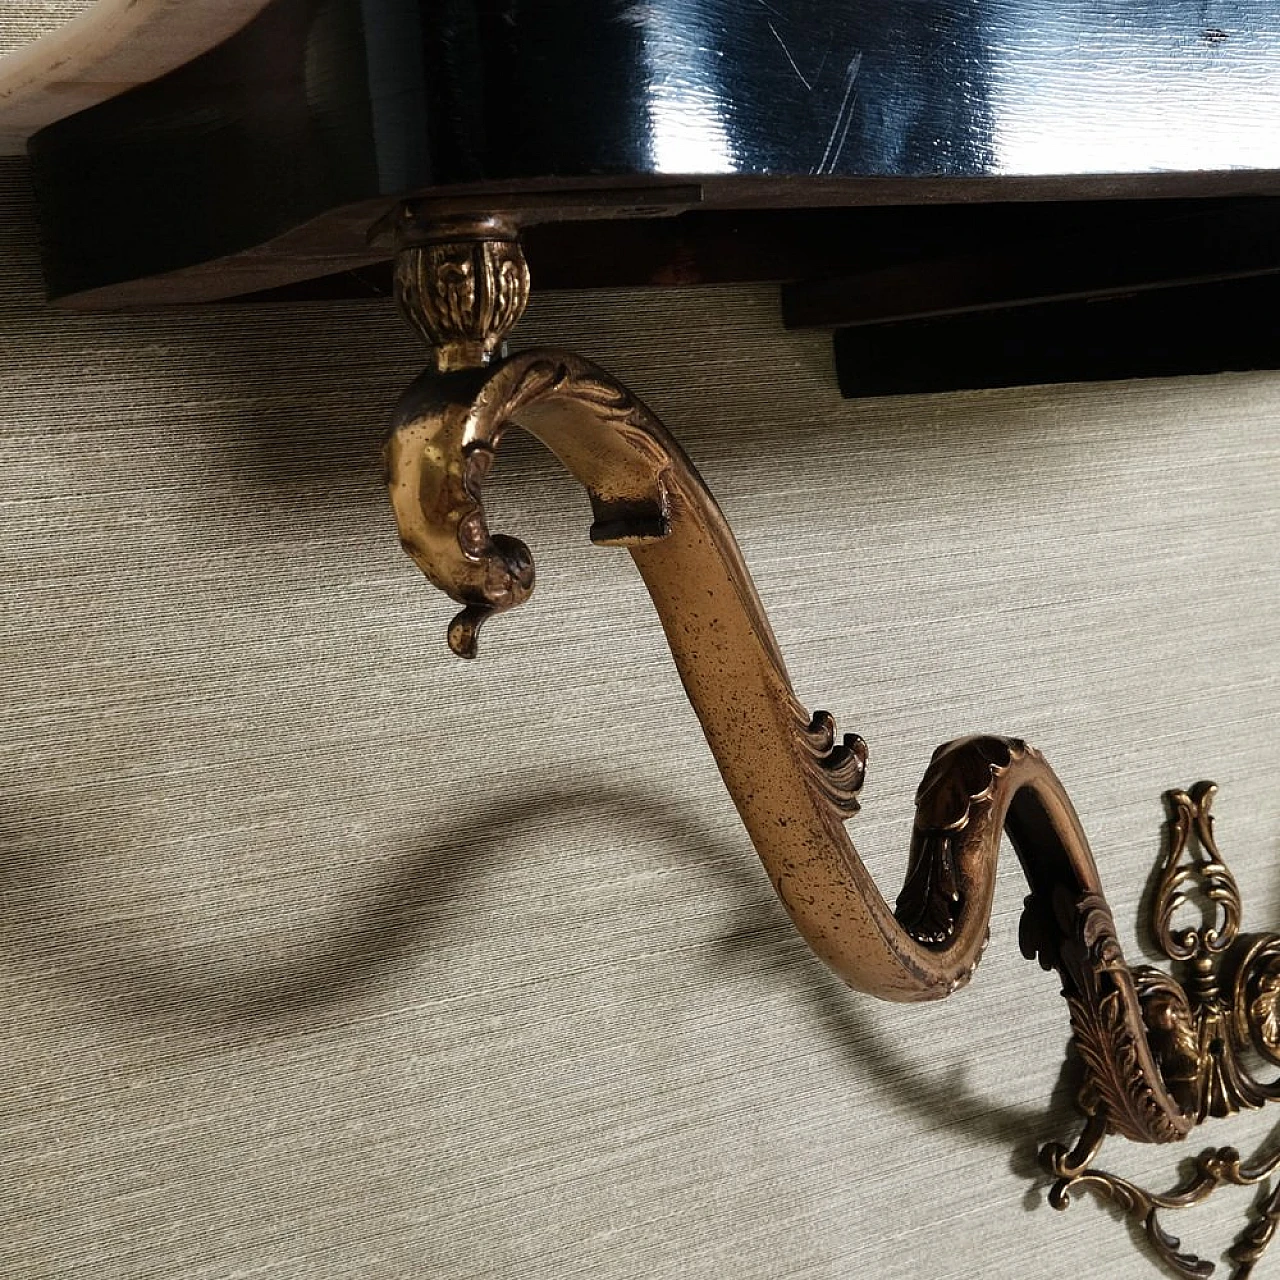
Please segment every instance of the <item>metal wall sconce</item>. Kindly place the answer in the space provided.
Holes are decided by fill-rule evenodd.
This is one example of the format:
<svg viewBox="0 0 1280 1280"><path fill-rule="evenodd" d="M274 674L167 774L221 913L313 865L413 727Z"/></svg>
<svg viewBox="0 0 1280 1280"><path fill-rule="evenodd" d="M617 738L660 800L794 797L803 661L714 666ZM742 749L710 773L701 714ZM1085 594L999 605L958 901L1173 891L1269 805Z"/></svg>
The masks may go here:
<svg viewBox="0 0 1280 1280"><path fill-rule="evenodd" d="M850 987L890 1001L944 998L968 982L986 944L1000 837L1007 832L1030 886L1020 931L1023 954L1059 974L1084 1079L1078 1102L1086 1123L1074 1147L1051 1143L1041 1160L1056 1179L1050 1201L1064 1209L1077 1189L1093 1190L1141 1220L1156 1254L1177 1276L1207 1277L1213 1265L1184 1252L1159 1215L1201 1201L1222 1183L1259 1184L1280 1164L1280 1154L1248 1164L1230 1147L1202 1154L1192 1177L1167 1194L1153 1193L1093 1166L1108 1134L1154 1144L1178 1142L1207 1116L1225 1116L1280 1096L1280 1085L1255 1081L1243 1061L1247 1049L1280 1067L1280 935L1242 936L1240 895L1212 837L1212 783L1169 794L1171 835L1151 918L1154 936L1180 975L1126 964L1088 842L1062 784L1038 751L1018 739L969 736L938 748L920 786L905 882L893 909L883 900L845 831L865 775L868 747L855 733L839 736L831 715L802 708L732 532L695 468L655 415L606 372L569 352L542 348L502 357L503 342L525 308L530 282L515 221L499 217L444 217L406 204L394 218L396 296L405 317L433 348L435 362L400 399L386 451L389 491L403 547L429 579L463 607L448 628L448 644L460 657L475 657L482 624L527 599L534 586L534 560L522 541L488 529L482 491L506 429L517 424L543 442L588 490L593 508L592 542L628 548L653 599L681 677L728 789L778 896L808 944ZM1267 1197L1231 1252L1238 1278L1248 1277L1280 1223L1280 1188ZM1205 898L1213 918L1200 929L1175 928L1174 917L1193 891Z"/></svg>

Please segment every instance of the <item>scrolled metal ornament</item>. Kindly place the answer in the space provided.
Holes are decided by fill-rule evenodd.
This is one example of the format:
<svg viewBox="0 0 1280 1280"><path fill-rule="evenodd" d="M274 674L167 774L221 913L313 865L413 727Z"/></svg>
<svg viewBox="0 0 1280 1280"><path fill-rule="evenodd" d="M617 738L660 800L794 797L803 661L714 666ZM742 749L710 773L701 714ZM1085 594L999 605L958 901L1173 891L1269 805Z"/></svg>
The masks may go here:
<svg viewBox="0 0 1280 1280"><path fill-rule="evenodd" d="M499 248L478 247L474 225L454 248L444 232L421 236L434 250L398 267L399 302L421 334L436 342L441 296L459 288L457 263L506 263L484 276L492 334L456 323L431 369L409 387L396 409L385 453L389 490L402 545L431 582L463 606L447 632L454 653L473 658L484 623L527 599L534 586L533 558L523 541L489 529L483 487L506 432L516 425L545 444L587 489L593 510L592 542L627 548L649 592L687 693L729 792L782 904L812 949L851 987L890 1001L944 998L969 981L986 944L1000 840L1007 833L1030 886L1021 931L1023 952L1059 974L1085 1076L1086 1133L1072 1154L1060 1148L1045 1156L1059 1178L1054 1202L1065 1206L1074 1186L1090 1186L1150 1216L1167 1203L1095 1172L1090 1163L1108 1132L1146 1143L1181 1140L1205 1113L1259 1104L1271 1095L1215 1047L1242 1032L1280 1054L1280 946L1257 945L1226 1000L1219 997L1212 967L1238 939L1239 904L1234 881L1214 847L1207 809L1189 811L1158 895L1162 938L1201 975L1185 986L1158 971L1127 966L1087 839L1065 789L1040 753L1019 739L984 736L959 739L936 750L919 788L905 881L894 910L882 897L847 833L867 767L867 745L857 734L840 735L827 712L809 714L794 694L781 653L733 534L698 472L657 417L611 375L571 352L540 348L497 359L497 327L522 308L527 278L516 239L502 229ZM1170 923L1192 878L1206 887L1221 917L1204 930L1173 932ZM1224 1159L1209 1164L1194 1194L1215 1170L1228 1181L1257 1172ZM1162 1257L1180 1267L1180 1255L1153 1218L1148 1230ZM1205 857L1188 869L1177 863L1190 835L1198 833ZM1261 1225L1252 1248L1265 1247ZM450 278L424 278L434 268Z"/></svg>
<svg viewBox="0 0 1280 1280"><path fill-rule="evenodd" d="M1280 935L1240 936L1242 905L1236 882L1215 844L1211 809L1217 787L1203 781L1190 791L1168 792L1167 845L1148 925L1154 942L1182 971L1172 974L1147 966L1132 970L1149 1042L1167 1087L1197 1123L1210 1116L1224 1117L1280 1099L1280 1081L1259 1082L1250 1071L1244 1052L1250 1048L1277 1067L1277 999L1280 995ZM1197 1158L1193 1173L1171 1191L1157 1194L1093 1165L1107 1129L1132 1137L1127 1125L1116 1123L1116 1100L1098 1087L1108 1055L1093 1027L1077 1017L1073 1006L1073 1045L1086 1069L1078 1106L1087 1117L1086 1134L1073 1152L1056 1142L1041 1150L1042 1165L1055 1177L1049 1202L1063 1210L1071 1203L1071 1191L1085 1188L1116 1204L1141 1223L1158 1257L1179 1277L1206 1277L1214 1272L1213 1264L1181 1249L1180 1241L1166 1230L1158 1215L1200 1203L1221 1185L1255 1186L1280 1168L1280 1150L1246 1162L1231 1146L1207 1150ZM1268 1194L1230 1251L1236 1280L1247 1278L1274 1236L1280 1217L1280 1190ZM1198 897L1211 920L1198 927L1175 928L1173 917Z"/></svg>
<svg viewBox="0 0 1280 1280"><path fill-rule="evenodd" d="M1217 848L1213 833L1212 802L1217 789L1213 783L1201 782L1190 793L1175 791L1168 793L1170 831L1169 852L1163 865L1152 917L1152 931L1163 953L1174 961L1194 961L1199 957L1210 958L1225 951L1238 937L1241 918L1241 900L1236 882ZM1191 886L1219 916L1209 926L1176 930L1173 925L1174 914L1188 901L1187 890Z"/></svg>

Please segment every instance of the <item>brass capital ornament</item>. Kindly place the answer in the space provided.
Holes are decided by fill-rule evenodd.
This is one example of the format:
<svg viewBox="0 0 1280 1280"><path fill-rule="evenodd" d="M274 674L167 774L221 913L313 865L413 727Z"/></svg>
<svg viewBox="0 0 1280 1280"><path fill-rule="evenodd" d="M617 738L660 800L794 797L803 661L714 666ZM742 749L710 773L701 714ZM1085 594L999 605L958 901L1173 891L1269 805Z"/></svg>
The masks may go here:
<svg viewBox="0 0 1280 1280"><path fill-rule="evenodd" d="M1204 1117L1264 1105L1280 1088L1254 1080L1239 1055L1246 1044L1280 1067L1280 937L1241 938L1239 892L1212 839L1211 784L1172 794L1171 836L1152 923L1165 954L1185 967L1183 979L1126 963L1089 843L1064 786L1039 751L1017 738L974 735L937 748L920 784L904 884L893 909L883 898L845 829L858 810L869 750L858 734L839 734L831 715L802 706L734 536L706 484L658 417L610 374L569 351L536 348L505 357L500 348L528 299L529 277L513 226L497 216L420 222L409 209L401 217L395 279L400 308L435 350L435 365L410 385L395 410L385 453L388 485L402 546L433 584L463 606L448 628L448 646L461 657L475 658L482 624L526 600L535 586L533 556L520 539L490 530L482 491L505 433L516 425L543 442L587 489L593 510L592 542L629 551L660 617L681 678L727 788L778 897L810 947L851 987L889 1001L943 999L969 982L986 944L1000 843L1007 833L1030 887L1020 931L1022 950L1059 975L1085 1080L1079 1101L1088 1121L1074 1150L1053 1144L1042 1156L1057 1178L1051 1200L1063 1208L1075 1187L1089 1187L1142 1217L1155 1251L1181 1276L1210 1273L1159 1226L1157 1211L1200 1201L1220 1182L1257 1183L1280 1164L1280 1156L1247 1166L1228 1148L1203 1156L1194 1180L1161 1197L1090 1167L1109 1132L1140 1142L1176 1143ZM1280 1222L1279 1190L1236 1246L1237 1277L1246 1277ZM1174 920L1193 883L1217 912L1202 928L1176 928Z"/></svg>
<svg viewBox="0 0 1280 1280"><path fill-rule="evenodd" d="M394 270L395 295L402 314L434 350L437 369L442 372L488 365L520 318L529 298L530 276L515 225L498 217L460 217L421 226L406 205L405 216L396 228L397 252Z"/></svg>

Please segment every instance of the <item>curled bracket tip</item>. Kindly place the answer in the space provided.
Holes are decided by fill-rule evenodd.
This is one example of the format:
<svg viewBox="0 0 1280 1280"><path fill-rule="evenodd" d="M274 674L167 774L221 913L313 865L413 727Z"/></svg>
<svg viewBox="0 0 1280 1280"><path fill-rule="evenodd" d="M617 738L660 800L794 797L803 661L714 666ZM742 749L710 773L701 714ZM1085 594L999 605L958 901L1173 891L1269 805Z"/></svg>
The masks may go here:
<svg viewBox="0 0 1280 1280"><path fill-rule="evenodd" d="M492 615L518 606L528 599L534 587L535 574L532 556L526 545L517 539L501 534L489 536L481 515L463 528L465 534L458 539L465 555L468 551L466 536L479 548L487 542L487 548L467 555L469 562L483 565L483 580L479 587L485 599L468 601L469 593L459 596L466 604L450 623L447 634L449 648L460 657L471 659L477 655L478 634L483 624Z"/></svg>
<svg viewBox="0 0 1280 1280"><path fill-rule="evenodd" d="M478 651L478 638L481 627L485 620L495 612L490 606L470 604L456 615L450 624L447 633L447 643L452 652L460 658L470 660L476 658Z"/></svg>

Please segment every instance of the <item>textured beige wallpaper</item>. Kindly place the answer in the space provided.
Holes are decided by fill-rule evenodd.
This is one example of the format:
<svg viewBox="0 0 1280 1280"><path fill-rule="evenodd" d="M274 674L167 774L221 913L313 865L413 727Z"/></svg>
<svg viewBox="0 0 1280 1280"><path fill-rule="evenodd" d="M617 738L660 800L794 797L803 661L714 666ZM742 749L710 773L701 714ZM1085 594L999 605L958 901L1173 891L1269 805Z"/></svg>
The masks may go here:
<svg viewBox="0 0 1280 1280"><path fill-rule="evenodd" d="M26 173L16 161L0 170L0 1276L29 1278L577 1280L1158 1276L1113 1214L1086 1200L1060 1215L1046 1204L1035 1147L1072 1129L1059 1072L1068 1029L1053 979L1016 955L1021 879L1012 861L1002 871L989 953L971 989L938 1007L890 1007L845 991L797 941L736 822L625 552L589 548L586 499L541 451L513 439L498 470L496 513L539 554L540 587L529 607L492 625L478 663L452 660L442 640L450 610L397 549L376 460L386 411L424 357L387 304L236 308L115 317L62 314L42 305ZM936 743L976 729L1025 735L1053 760L1082 812L1127 940L1159 842L1160 791L1210 775L1222 784L1218 830L1256 927L1280 924L1280 800L1274 732L1280 705L1280 374L842 403L823 336L782 332L768 288L537 297L517 340L575 346L629 380L682 438L736 526L802 695L869 739L873 768L853 834L888 894L901 881L914 787ZM1211 1254L1225 1245L1252 1196L1234 1191L1187 1218L1185 1242ZM1116 1144L1112 1165L1166 1183L1176 1160ZM1260 1114L1206 1137L1255 1146L1272 1123Z"/></svg>
<svg viewBox="0 0 1280 1280"><path fill-rule="evenodd" d="M93 0L4 0L0 7L0 55L16 49L61 24L74 18L92 6Z"/></svg>

